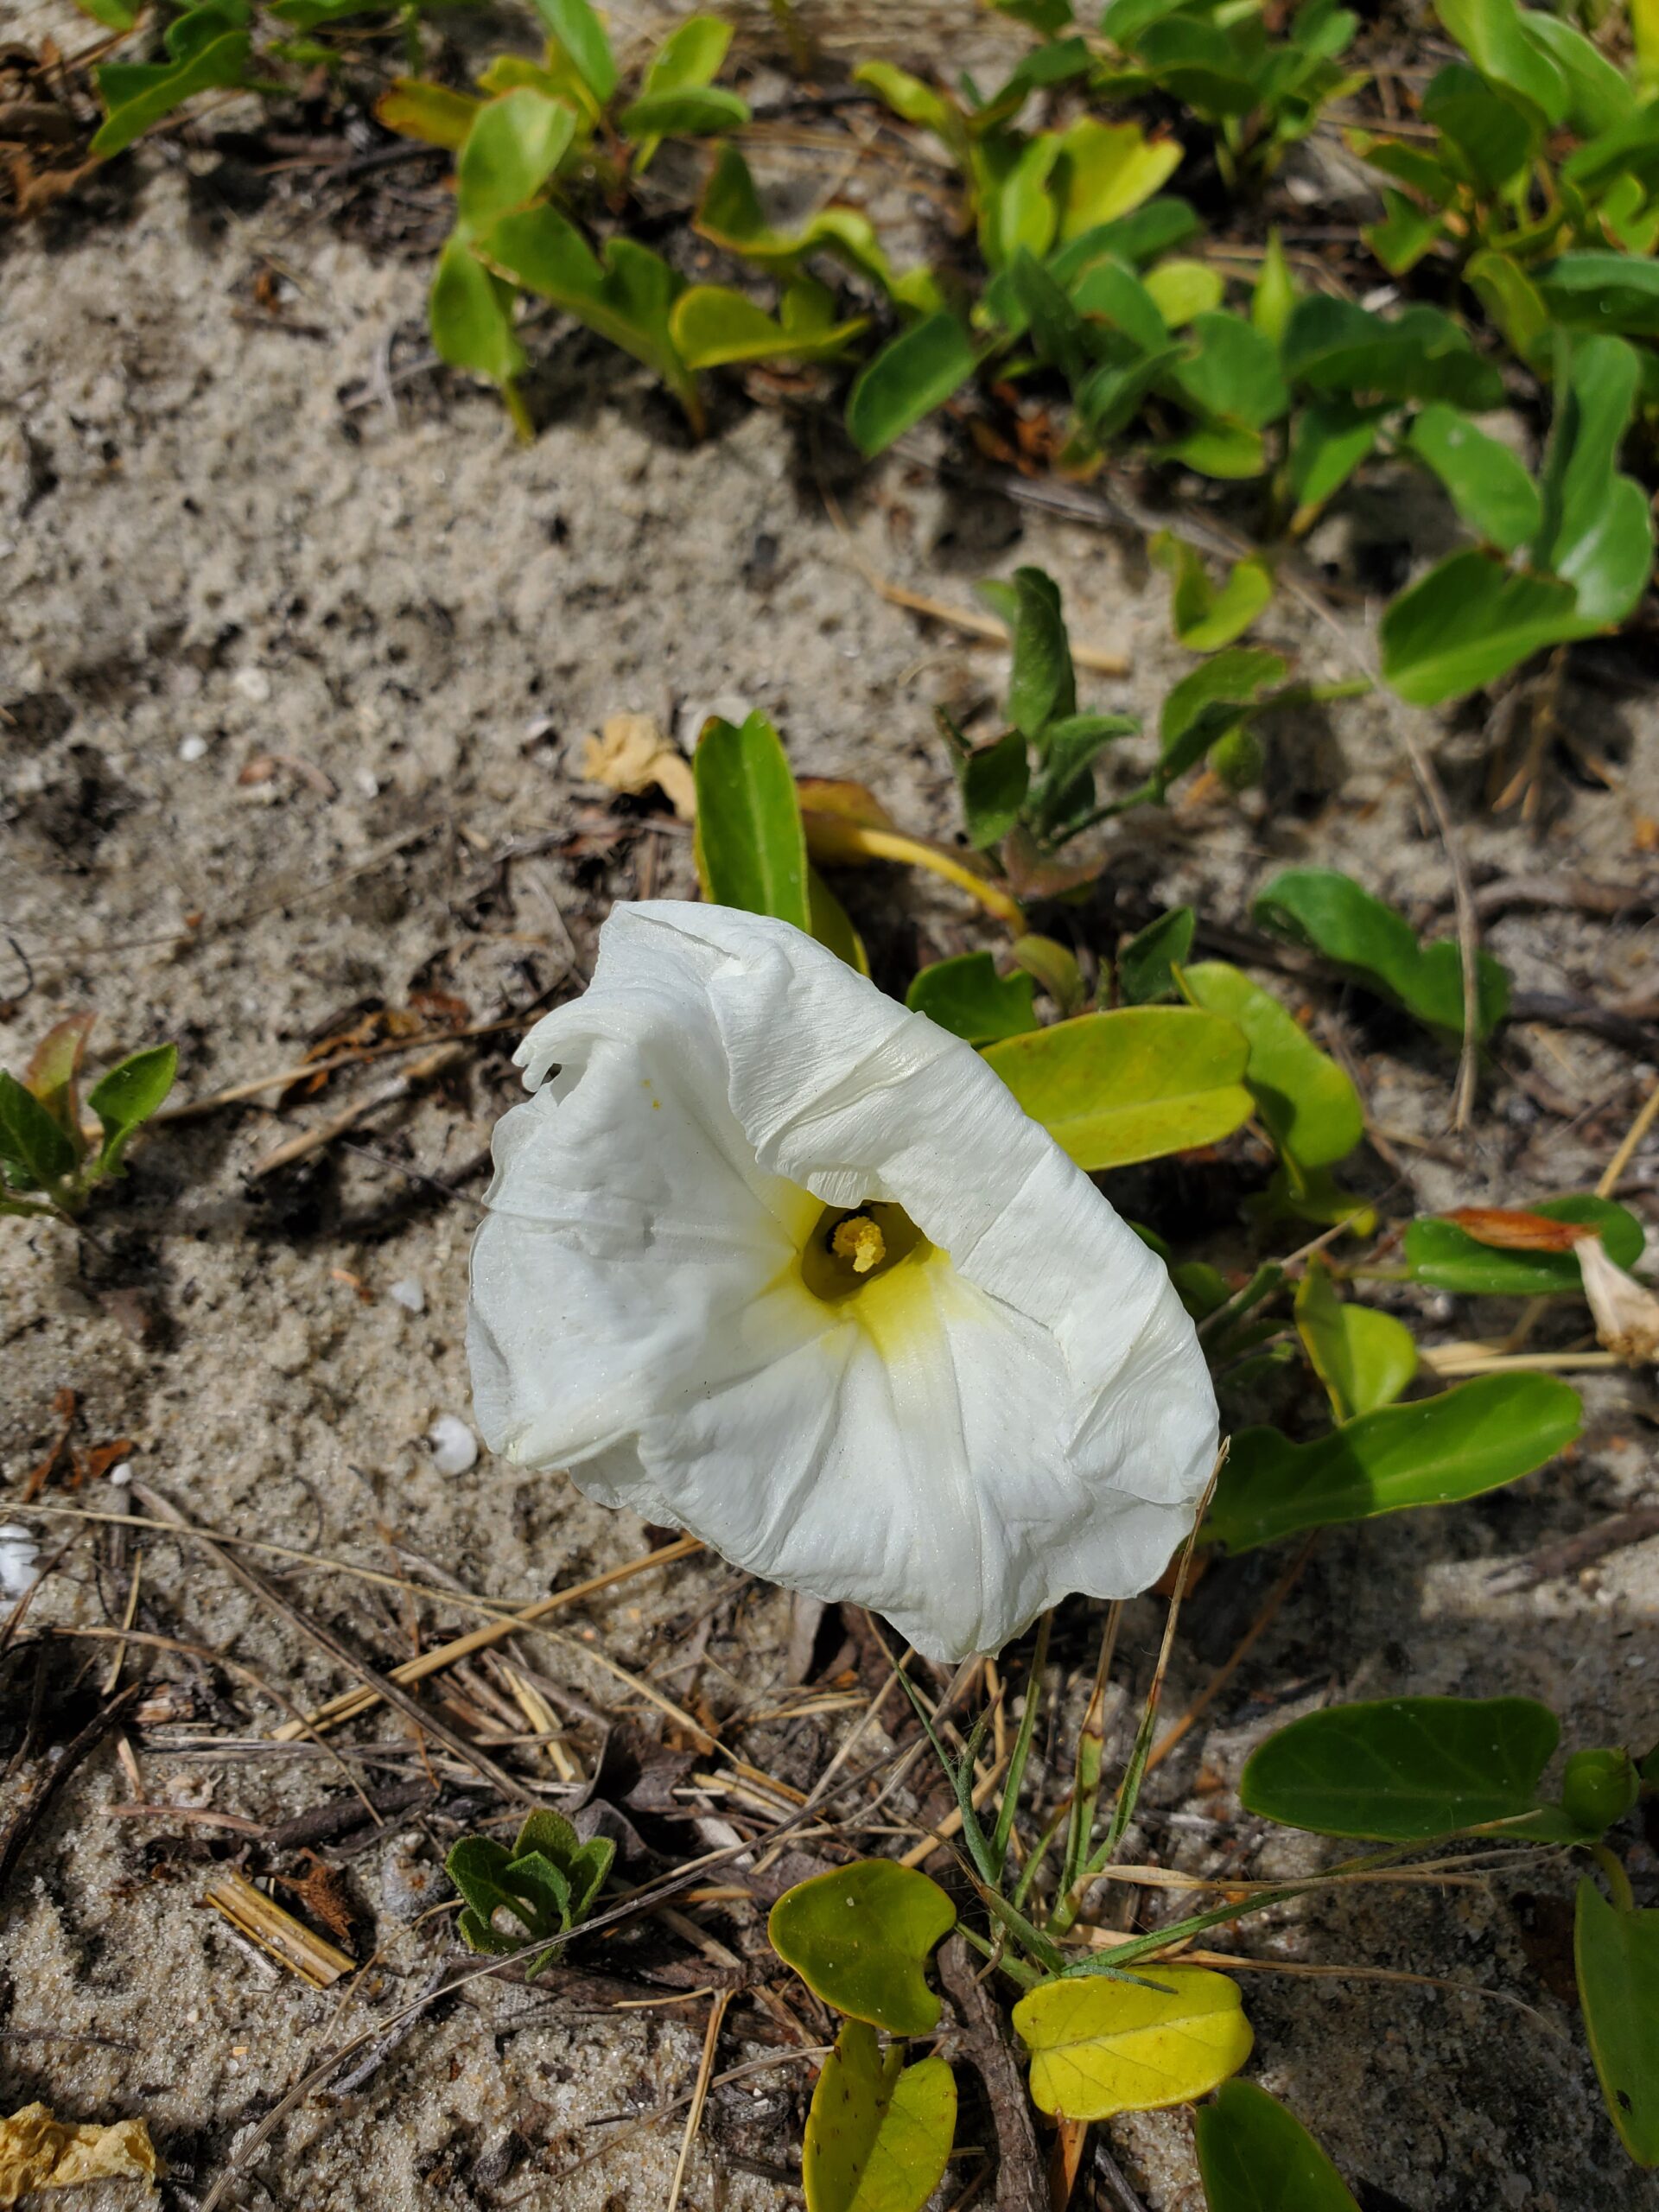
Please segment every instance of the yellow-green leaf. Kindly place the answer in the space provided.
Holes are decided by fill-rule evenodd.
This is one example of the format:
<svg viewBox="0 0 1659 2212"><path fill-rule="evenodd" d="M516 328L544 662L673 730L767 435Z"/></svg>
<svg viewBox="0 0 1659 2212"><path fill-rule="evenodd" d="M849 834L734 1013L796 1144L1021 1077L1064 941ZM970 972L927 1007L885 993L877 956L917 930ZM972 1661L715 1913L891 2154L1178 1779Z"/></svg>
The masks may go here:
<svg viewBox="0 0 1659 2212"><path fill-rule="evenodd" d="M927 1876L891 1860L872 1859L810 1878L787 1891L772 1909L767 1929L773 1948L823 2000L845 2014L901 2036L931 2032L940 2018L940 2000L925 1980L924 1967L933 1948L956 1923L956 1909L945 1892Z"/></svg>
<svg viewBox="0 0 1659 2212"><path fill-rule="evenodd" d="M1297 1326L1311 1363L1330 1396L1334 1416L1340 1423L1395 1402L1414 1377L1418 1357L1415 1342L1407 1326L1394 1316L1374 1308L1344 1302L1336 1295L1328 1266L1317 1253L1310 1260L1294 1302Z"/></svg>
<svg viewBox="0 0 1659 2212"><path fill-rule="evenodd" d="M1249 1049L1242 1033L1229 1020L1191 1008L1145 1007L1086 1015L992 1046L983 1056L1006 1082L1026 1112L1044 1125L1078 1165L1091 1173L1217 1141L1243 1123L1251 1111L1251 1099L1242 1083Z"/></svg>
<svg viewBox="0 0 1659 2212"><path fill-rule="evenodd" d="M814 2093L803 2145L803 2181L809 2212L918 2212L943 2177L955 2132L957 2094L950 2066L938 2056L906 2069L901 2044L880 2050L874 2030L861 2020L849 2020L842 2028Z"/></svg>
<svg viewBox="0 0 1659 2212"><path fill-rule="evenodd" d="M1139 126L1131 123L1108 124L1086 117L1061 135L1052 188L1059 206L1058 242L1063 244L1131 211L1155 194L1179 164L1184 149L1174 137L1148 141Z"/></svg>
<svg viewBox="0 0 1659 2212"><path fill-rule="evenodd" d="M1236 1982L1208 1969L1149 1962L1138 1968L1154 1986L1092 1976L1053 1980L1030 1991L1014 2009L1013 2024L1031 2054L1030 2094L1039 2110L1073 2120L1099 2120L1123 2112L1151 2110L1195 2101L1237 2070L1251 2050L1252 2037Z"/></svg>

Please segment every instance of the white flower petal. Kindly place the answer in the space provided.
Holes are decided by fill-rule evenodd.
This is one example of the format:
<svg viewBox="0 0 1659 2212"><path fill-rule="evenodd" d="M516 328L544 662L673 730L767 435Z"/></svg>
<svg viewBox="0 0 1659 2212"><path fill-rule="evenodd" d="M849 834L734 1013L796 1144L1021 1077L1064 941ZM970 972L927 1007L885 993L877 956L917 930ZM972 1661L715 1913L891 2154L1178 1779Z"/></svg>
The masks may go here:
<svg viewBox="0 0 1659 2212"><path fill-rule="evenodd" d="M893 1002L815 942L785 925L719 908L659 902L616 910L586 998L540 1023L519 1052L533 1083L557 1063L558 1078L501 1125L492 1213L476 1247L472 1337L480 1424L493 1446L532 1465L570 1464L590 1494L690 1528L737 1563L817 1596L868 1604L933 1656L995 1647L1068 1591L1123 1597L1153 1580L1190 1524L1215 1454L1215 1403L1194 1333L1161 1265L969 1046ZM900 1205L934 1248L832 1306L806 1290L798 1256L822 1208L874 1201ZM880 1302L902 1273L924 1295Z"/></svg>

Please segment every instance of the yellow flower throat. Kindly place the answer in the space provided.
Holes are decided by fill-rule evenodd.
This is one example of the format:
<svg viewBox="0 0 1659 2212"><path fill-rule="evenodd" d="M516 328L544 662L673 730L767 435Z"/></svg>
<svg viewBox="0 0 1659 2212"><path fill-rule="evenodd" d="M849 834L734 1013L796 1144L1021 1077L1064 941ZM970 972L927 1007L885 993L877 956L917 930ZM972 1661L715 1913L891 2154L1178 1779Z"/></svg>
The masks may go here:
<svg viewBox="0 0 1659 2212"><path fill-rule="evenodd" d="M897 1286L891 1280L900 1268L912 1275L934 1255L934 1249L900 1206L890 1203L871 1202L855 1209L824 1207L816 1220L801 1254L801 1274L808 1290L824 1302L839 1303L886 1284L880 1303L887 1304Z"/></svg>

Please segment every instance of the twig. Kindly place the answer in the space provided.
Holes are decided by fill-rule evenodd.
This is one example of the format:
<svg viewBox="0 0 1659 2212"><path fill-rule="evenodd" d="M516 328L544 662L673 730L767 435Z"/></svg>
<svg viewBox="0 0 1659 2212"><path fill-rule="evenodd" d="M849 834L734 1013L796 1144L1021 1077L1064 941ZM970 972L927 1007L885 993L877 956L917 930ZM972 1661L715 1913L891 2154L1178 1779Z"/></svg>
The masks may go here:
<svg viewBox="0 0 1659 2212"><path fill-rule="evenodd" d="M1574 1573L1615 1551L1659 1535L1659 1506L1646 1506L1616 1515L1575 1535L1540 1547L1522 1558L1503 1563L1489 1579L1495 1588L1524 1589Z"/></svg>
<svg viewBox="0 0 1659 2212"><path fill-rule="evenodd" d="M1596 1195L1605 1199L1611 1197L1618 1188L1626 1169L1659 1116L1659 1083L1656 1083L1596 1185Z"/></svg>
<svg viewBox="0 0 1659 2212"><path fill-rule="evenodd" d="M257 1179L323 1148L334 1139L346 1133L372 1112L409 1097L416 1087L446 1073L467 1056L465 1043L451 1039L322 1123L294 1136L264 1156L249 1171L250 1179Z"/></svg>
<svg viewBox="0 0 1659 2212"><path fill-rule="evenodd" d="M677 2212L692 2149L701 2124L720 2033L726 2012L734 1993L721 1989L713 1997L700 2063L666 2206L666 2212Z"/></svg>
<svg viewBox="0 0 1659 2212"><path fill-rule="evenodd" d="M389 1680L402 1685L411 1684L479 1650L500 1643L522 1628L535 1625L556 1611L638 1574L691 1555L703 1548L698 1539L683 1536L645 1557L548 1595L390 1669ZM315 1710L302 1726L290 1722L276 1732L274 1740L286 1743L311 1727L323 1730L372 1708L378 1693L365 1688L342 1694Z"/></svg>
<svg viewBox="0 0 1659 2212"><path fill-rule="evenodd" d="M533 1007L499 1020L447 1032L432 1032L345 1050L323 1059L303 1063L229 1087L207 1096L164 1106L151 1120L155 1122L196 1118L228 1106L348 1066L429 1046L489 1036L518 1027L533 1010Z"/></svg>
<svg viewBox="0 0 1659 2212"><path fill-rule="evenodd" d="M1002 2016L978 1976L961 1936L952 1936L938 1954L939 1977L952 2000L972 2063L981 2075L997 2136L998 2167L992 2212L1049 2212L1046 2178L1026 2086L1007 2041Z"/></svg>
<svg viewBox="0 0 1659 2212"><path fill-rule="evenodd" d="M1309 1535L1274 1586L1249 1627L1203 1690L1154 1744L1147 1759L1148 1773L1167 1758L1221 1693L1279 1612L1306 1567L1318 1532Z"/></svg>
<svg viewBox="0 0 1659 2212"><path fill-rule="evenodd" d="M420 1729L428 1732L469 1765L500 1793L531 1808L541 1801L513 1777L410 1696L401 1686L372 1669L333 1630L308 1614L267 1578L217 1544L207 1547L232 1576L340 1663L356 1675ZM175 1520L181 1529L190 1525L161 1494L135 1483L135 1496L159 1517Z"/></svg>

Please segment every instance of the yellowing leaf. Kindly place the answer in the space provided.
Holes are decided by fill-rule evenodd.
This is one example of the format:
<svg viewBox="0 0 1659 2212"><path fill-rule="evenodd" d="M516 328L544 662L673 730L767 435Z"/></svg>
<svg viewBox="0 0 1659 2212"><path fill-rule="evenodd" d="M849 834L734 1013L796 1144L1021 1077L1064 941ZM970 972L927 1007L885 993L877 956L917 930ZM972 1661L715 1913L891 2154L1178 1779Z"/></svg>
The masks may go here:
<svg viewBox="0 0 1659 2212"><path fill-rule="evenodd" d="M65 2188L104 2179L133 2177L153 2179L165 2174L166 2168L151 2144L143 2121L126 2120L106 2126L59 2121L45 2104L35 2102L0 2120L0 2206L11 2208L33 2191Z"/></svg>
<svg viewBox="0 0 1659 2212"><path fill-rule="evenodd" d="M803 2181L810 2212L916 2212L931 2196L944 2171L955 2129L957 2095L950 2067L941 2057L930 2056L906 2069L901 2043L881 2050L874 2031L864 2022L850 2019L843 2026L815 2090L803 2145Z"/></svg>
<svg viewBox="0 0 1659 2212"><path fill-rule="evenodd" d="M1041 1122L1079 1165L1091 1173L1217 1142L1239 1127L1251 1113L1250 1095L1242 1084L1249 1047L1231 1021L1190 1008L1140 1007L1085 1015L992 1045L984 1055L1031 1117Z"/></svg>
<svg viewBox="0 0 1659 2212"><path fill-rule="evenodd" d="M663 736L653 716L626 712L607 717L598 737L586 738L581 772L583 780L599 783L622 794L637 795L655 785L666 795L681 821L693 821L696 812L695 782L690 762Z"/></svg>
<svg viewBox="0 0 1659 2212"><path fill-rule="evenodd" d="M1154 1961L1141 1966L1148 1984L1092 1976L1052 1980L1030 1991L1014 2009L1013 2023L1031 2054L1030 2088L1039 2109L1071 2120L1099 2120L1122 2112L1150 2110L1194 2101L1237 2070L1249 2053L1253 2040L1236 1984L1223 1974Z"/></svg>

